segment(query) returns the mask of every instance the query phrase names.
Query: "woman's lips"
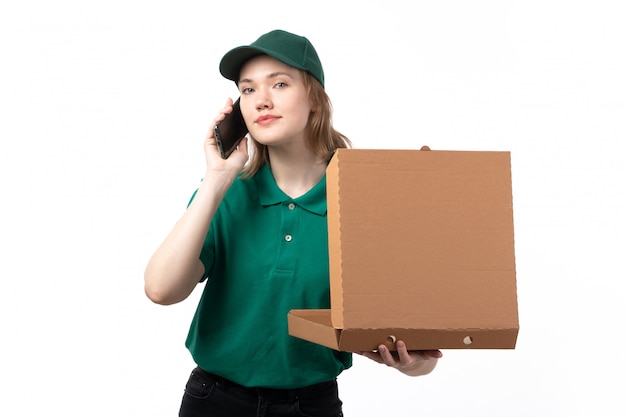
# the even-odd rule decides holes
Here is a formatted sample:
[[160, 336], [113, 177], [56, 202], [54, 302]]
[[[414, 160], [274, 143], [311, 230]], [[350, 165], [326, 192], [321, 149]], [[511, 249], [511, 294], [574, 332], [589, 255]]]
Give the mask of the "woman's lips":
[[262, 115], [264, 116], [260, 116], [256, 121], [257, 124], [262, 126], [265, 125], [269, 124], [279, 118], [278, 116], [270, 115]]

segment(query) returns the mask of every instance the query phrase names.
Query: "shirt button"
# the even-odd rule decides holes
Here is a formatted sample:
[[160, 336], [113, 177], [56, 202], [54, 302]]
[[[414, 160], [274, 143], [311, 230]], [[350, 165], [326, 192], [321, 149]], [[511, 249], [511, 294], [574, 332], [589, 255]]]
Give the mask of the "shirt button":
[[288, 207], [290, 211], [291, 210], [294, 210], [296, 206], [295, 205], [294, 203], [289, 203]]
[[286, 236], [285, 234], [284, 240], [287, 242], [291, 242], [292, 240], [292, 235], [287, 234]]

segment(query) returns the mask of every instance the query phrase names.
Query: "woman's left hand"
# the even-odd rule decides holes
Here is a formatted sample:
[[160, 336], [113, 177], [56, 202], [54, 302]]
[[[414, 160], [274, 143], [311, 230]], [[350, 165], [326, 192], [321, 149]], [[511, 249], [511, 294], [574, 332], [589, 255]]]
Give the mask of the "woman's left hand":
[[435, 367], [439, 359], [443, 356], [440, 350], [408, 351], [403, 340], [396, 343], [397, 352], [391, 352], [388, 347], [383, 344], [379, 346], [377, 351], [357, 352], [359, 354], [369, 358], [379, 363], [392, 367], [409, 376], [421, 376], [430, 373]]

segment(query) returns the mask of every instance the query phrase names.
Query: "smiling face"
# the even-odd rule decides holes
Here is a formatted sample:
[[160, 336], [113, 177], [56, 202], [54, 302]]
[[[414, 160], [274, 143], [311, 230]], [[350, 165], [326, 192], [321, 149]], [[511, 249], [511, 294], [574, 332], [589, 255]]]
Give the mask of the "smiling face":
[[300, 71], [266, 55], [261, 55], [248, 61], [241, 69], [238, 85], [241, 95], [241, 109], [250, 133], [251, 137], [260, 143], [267, 146], [300, 147], [305, 146], [305, 136], [306, 128], [312, 108]]

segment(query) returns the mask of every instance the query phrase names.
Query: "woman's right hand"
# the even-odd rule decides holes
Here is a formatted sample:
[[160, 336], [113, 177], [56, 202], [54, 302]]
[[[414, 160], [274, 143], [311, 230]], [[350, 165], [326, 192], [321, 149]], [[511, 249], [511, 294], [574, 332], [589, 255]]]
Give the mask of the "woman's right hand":
[[214, 127], [216, 124], [224, 119], [226, 115], [231, 113], [233, 109], [233, 102], [230, 97], [223, 108], [213, 120], [204, 142], [204, 148], [207, 166], [207, 174], [210, 172], [229, 172], [237, 175], [243, 168], [248, 159], [248, 151], [247, 142], [248, 138], [246, 137], [240, 142], [238, 146], [227, 159], [223, 159], [220, 154], [215, 136]]

